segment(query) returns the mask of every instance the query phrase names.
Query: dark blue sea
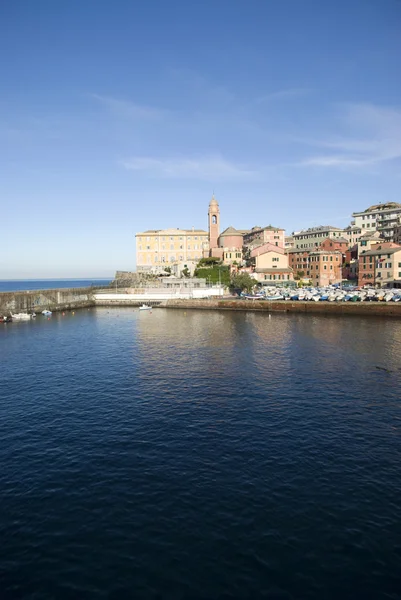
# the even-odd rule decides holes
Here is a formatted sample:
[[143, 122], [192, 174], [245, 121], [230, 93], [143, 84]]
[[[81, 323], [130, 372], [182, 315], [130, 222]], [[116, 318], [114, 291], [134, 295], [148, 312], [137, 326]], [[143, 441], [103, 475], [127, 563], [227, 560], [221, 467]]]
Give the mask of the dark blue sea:
[[37, 290], [65, 288], [72, 288], [87, 287], [92, 285], [97, 286], [108, 285], [113, 279], [52, 279], [36, 280], [26, 279], [24, 280], [0, 280], [0, 292]]
[[400, 599], [401, 586], [401, 320], [333, 317], [155, 309], [151, 312], [118, 308], [84, 310], [0, 326], [0, 599], [255, 599]]

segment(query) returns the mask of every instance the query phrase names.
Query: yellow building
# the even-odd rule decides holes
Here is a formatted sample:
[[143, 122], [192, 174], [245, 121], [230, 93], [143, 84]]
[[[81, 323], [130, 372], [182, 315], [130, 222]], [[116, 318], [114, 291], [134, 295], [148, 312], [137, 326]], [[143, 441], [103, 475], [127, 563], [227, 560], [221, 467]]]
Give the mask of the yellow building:
[[178, 262], [181, 263], [187, 261], [197, 261], [201, 259], [204, 246], [208, 243], [208, 234], [206, 231], [193, 228], [189, 230], [174, 229], [156, 230], [150, 230], [142, 232], [136, 234], [136, 262], [138, 271], [162, 272], [165, 267]]

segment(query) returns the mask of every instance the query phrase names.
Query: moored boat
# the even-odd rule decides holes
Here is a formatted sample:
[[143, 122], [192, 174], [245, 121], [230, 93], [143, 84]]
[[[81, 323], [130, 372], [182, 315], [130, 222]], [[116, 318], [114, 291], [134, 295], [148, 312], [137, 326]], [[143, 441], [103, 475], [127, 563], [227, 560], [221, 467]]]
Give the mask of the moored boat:
[[18, 320], [22, 321], [23, 320], [30, 320], [32, 316], [27, 313], [15, 313], [17, 314], [12, 314], [12, 320], [18, 321]]
[[144, 304], [139, 307], [139, 310], [152, 310], [152, 307], [148, 305]]

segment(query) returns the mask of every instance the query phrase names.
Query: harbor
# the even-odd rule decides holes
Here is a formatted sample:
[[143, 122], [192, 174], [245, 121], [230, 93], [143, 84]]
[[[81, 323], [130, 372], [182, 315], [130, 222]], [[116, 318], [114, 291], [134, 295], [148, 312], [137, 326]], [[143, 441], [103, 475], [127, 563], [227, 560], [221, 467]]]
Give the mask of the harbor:
[[[235, 296], [225, 293], [223, 288], [205, 288], [188, 291], [167, 290], [125, 289], [114, 292], [108, 289], [94, 291], [90, 288], [34, 291], [30, 292], [0, 293], [0, 323], [9, 323], [16, 320], [26, 320], [42, 314], [48, 317], [54, 312], [64, 312], [97, 307], [108, 307], [113, 308], [127, 307], [138, 308], [144, 305], [153, 308], [205, 310], [223, 310], [246, 311], [338, 315], [376, 316], [396, 318], [401, 318], [401, 304], [398, 300], [398, 290], [372, 290], [334, 291], [330, 294], [316, 290], [282, 290], [278, 293], [273, 293], [271, 289], [256, 295], [245, 294], [240, 296]], [[19, 314], [17, 319], [12, 317]]]

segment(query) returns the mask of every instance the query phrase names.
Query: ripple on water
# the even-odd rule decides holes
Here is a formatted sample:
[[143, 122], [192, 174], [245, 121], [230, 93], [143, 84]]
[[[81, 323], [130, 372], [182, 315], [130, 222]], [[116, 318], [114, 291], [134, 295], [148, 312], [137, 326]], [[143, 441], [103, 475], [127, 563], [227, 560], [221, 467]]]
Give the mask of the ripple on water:
[[[0, 465], [2, 563], [0, 567], [1, 598], [126, 597], [161, 598], [399, 598], [401, 457], [400, 432], [401, 324], [396, 321], [291, 316], [203, 312], [155, 311], [145, 315], [131, 309], [97, 310], [66, 318], [57, 315], [51, 320], [0, 330], [0, 350], [2, 358]], [[385, 363], [388, 373], [375, 369]]]

